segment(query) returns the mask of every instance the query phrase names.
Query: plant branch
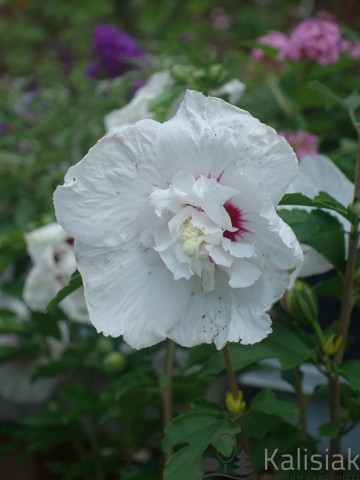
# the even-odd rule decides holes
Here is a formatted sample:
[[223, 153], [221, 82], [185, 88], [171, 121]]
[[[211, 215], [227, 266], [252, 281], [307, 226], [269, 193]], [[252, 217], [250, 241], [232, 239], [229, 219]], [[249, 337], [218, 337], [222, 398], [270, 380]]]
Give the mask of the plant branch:
[[[339, 322], [338, 335], [341, 339], [340, 345], [335, 355], [334, 360], [336, 364], [341, 364], [343, 360], [345, 352], [353, 307], [354, 307], [354, 282], [357, 259], [357, 253], [359, 237], [358, 225], [359, 223], [357, 219], [351, 230], [349, 237], [348, 250], [348, 257], [345, 270], [344, 283]], [[340, 392], [339, 377], [337, 374], [329, 372], [330, 408], [330, 415], [331, 421], [338, 421], [340, 408]], [[354, 184], [354, 200], [360, 199], [360, 124], [357, 124], [358, 140], [358, 144]], [[336, 438], [332, 439], [330, 445], [330, 449], [331, 455], [338, 454], [340, 449], [340, 433]]]
[[[173, 369], [174, 362], [175, 344], [171, 339], [167, 339], [166, 342], [165, 369], [164, 367], [165, 384], [163, 392], [163, 426], [165, 430], [170, 423], [172, 419], [172, 391]], [[172, 454], [172, 450], [168, 450], [167, 452], [164, 452], [164, 464]]]
[[232, 394], [234, 399], [237, 399], [238, 395], [238, 390], [236, 377], [232, 362], [231, 353], [228, 344], [226, 344], [223, 348], [223, 353], [227, 376], [229, 386], [231, 394]]
[[293, 113], [292, 109], [284, 95], [281, 90], [278, 83], [276, 76], [272, 74], [271, 73], [268, 79], [268, 84], [275, 100], [280, 110], [288, 117], [292, 117]]
[[[232, 360], [230, 349], [228, 343], [222, 349], [224, 361], [226, 369], [227, 377], [230, 391], [234, 399], [238, 398], [239, 389], [238, 389], [236, 376]], [[240, 415], [238, 418], [239, 424], [241, 429], [240, 436], [242, 440], [244, 449], [249, 458], [249, 462], [252, 470], [253, 471], [251, 456], [251, 452], [250, 445], [249, 441], [243, 426], [242, 416]]]
[[300, 437], [302, 441], [305, 441], [307, 437], [307, 429], [306, 410], [306, 406], [307, 402], [306, 397], [302, 389], [302, 383], [301, 372], [298, 366], [294, 370], [294, 379], [295, 391], [297, 396], [299, 409], [300, 427]]

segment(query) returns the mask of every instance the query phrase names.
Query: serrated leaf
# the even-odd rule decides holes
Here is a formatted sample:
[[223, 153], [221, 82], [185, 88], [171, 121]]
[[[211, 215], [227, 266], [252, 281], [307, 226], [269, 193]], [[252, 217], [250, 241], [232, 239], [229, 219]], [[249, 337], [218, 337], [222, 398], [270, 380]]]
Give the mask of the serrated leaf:
[[276, 394], [269, 389], [264, 389], [252, 400], [250, 408], [252, 412], [260, 412], [272, 415], [283, 417], [294, 416], [298, 415], [298, 409], [296, 405], [290, 402], [285, 401], [277, 399]]
[[[298, 334], [293, 331], [290, 326], [282, 322], [278, 322], [273, 325], [273, 332], [266, 338], [260, 342], [253, 345], [229, 344], [235, 371], [239, 371], [250, 365], [269, 358], [277, 358], [280, 362], [283, 369], [288, 369], [293, 368], [309, 358], [310, 352], [309, 346], [305, 344]], [[222, 352], [218, 352], [211, 356], [205, 364], [201, 374], [216, 374], [225, 369]]]
[[76, 270], [71, 277], [68, 284], [57, 293], [57, 294], [46, 307], [45, 312], [48, 313], [55, 309], [63, 299], [76, 290], [82, 286], [82, 279], [80, 273]]
[[217, 448], [218, 452], [227, 457], [231, 455], [235, 444], [230, 439], [235, 437], [240, 430], [239, 424], [217, 406], [209, 403], [202, 402], [194, 406], [190, 411], [183, 414], [173, 420], [166, 430], [163, 445], [164, 450], [168, 450], [177, 445], [185, 444], [185, 446], [171, 456], [165, 466], [164, 477], [165, 480], [201, 480], [203, 472], [201, 465], [201, 459], [204, 452], [210, 445]]

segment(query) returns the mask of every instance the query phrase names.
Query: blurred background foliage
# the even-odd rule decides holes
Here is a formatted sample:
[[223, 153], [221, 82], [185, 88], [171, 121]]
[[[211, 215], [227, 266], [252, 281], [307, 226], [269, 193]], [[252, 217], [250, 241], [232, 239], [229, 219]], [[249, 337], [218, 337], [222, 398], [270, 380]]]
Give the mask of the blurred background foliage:
[[[308, 84], [312, 80], [323, 82], [342, 97], [349, 95], [359, 82], [359, 62], [343, 57], [335, 64], [320, 66], [314, 62], [298, 64], [288, 62], [281, 71], [266, 65], [250, 63], [250, 52], [257, 44], [257, 38], [272, 30], [288, 32], [304, 18], [326, 10], [336, 18], [349, 38], [359, 39], [360, 5], [357, 0], [223, 0], [114, 0], [71, 2], [60, 0], [0, 0], [0, 273], [11, 267], [14, 279], [1, 285], [1, 290], [20, 298], [24, 279], [29, 270], [29, 259], [25, 248], [24, 233], [55, 220], [51, 195], [71, 164], [75, 164], [104, 133], [104, 115], [128, 103], [134, 94], [133, 84], [150, 76], [154, 72], [179, 66], [190, 66], [192, 71], [206, 71], [206, 76], [192, 74], [176, 80], [179, 84], [206, 92], [219, 85], [219, 79], [208, 75], [211, 65], [220, 65], [225, 79], [237, 78], [247, 85], [238, 105], [278, 130], [304, 129], [319, 137], [321, 152], [333, 159], [349, 178], [353, 178], [356, 138], [345, 111], [328, 102]], [[60, 378], [60, 387], [56, 396], [41, 408], [31, 409], [32, 415], [5, 424], [0, 431], [6, 441], [0, 450], [4, 454], [17, 450], [21, 454], [40, 455], [40, 462], [34, 469], [36, 479], [115, 479], [159, 478], [157, 456], [160, 452], [162, 378], [159, 369], [163, 355], [162, 346], [124, 354], [122, 340], [105, 339], [89, 325], [80, 327], [69, 322], [70, 346], [59, 360], [35, 369], [36, 377], [56, 376]], [[93, 57], [93, 32], [97, 24], [111, 25], [131, 35], [146, 53], [147, 61], [141, 70], [135, 68], [116, 80], [88, 78], [86, 70]], [[174, 382], [176, 411], [180, 412], [211, 383], [214, 371], [206, 367], [206, 359], [215, 352], [208, 346], [190, 352], [185, 368], [179, 361]], [[16, 330], [23, 338], [26, 348], [41, 350], [45, 336], [58, 337], [58, 328], [50, 329], [40, 314], [32, 314], [28, 327]], [[272, 429], [280, 437], [293, 428], [278, 418], [263, 412], [265, 428]], [[11, 332], [18, 326], [14, 316], [5, 311], [1, 324], [1, 333]], [[298, 363], [310, 357], [309, 338], [302, 338]], [[50, 318], [54, 325], [64, 318], [57, 309]], [[190, 368], [205, 366], [201, 375]], [[263, 357], [254, 350], [255, 362]], [[110, 356], [121, 351], [120, 357]], [[309, 448], [315, 443], [309, 438]], [[238, 358], [244, 353], [240, 347]]]

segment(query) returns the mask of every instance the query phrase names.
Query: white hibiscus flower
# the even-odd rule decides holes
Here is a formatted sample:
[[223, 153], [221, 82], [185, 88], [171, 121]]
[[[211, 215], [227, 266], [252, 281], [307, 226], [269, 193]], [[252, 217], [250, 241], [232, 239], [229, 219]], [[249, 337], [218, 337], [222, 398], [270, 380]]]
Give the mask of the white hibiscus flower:
[[[137, 91], [130, 103], [119, 109], [113, 111], [106, 115], [104, 120], [106, 133], [109, 134], [118, 133], [121, 129], [138, 121], [144, 119], [153, 118], [154, 114], [150, 110], [150, 104], [152, 100], [164, 93], [167, 88], [175, 83], [169, 71], [161, 71], [152, 75], [144, 86]], [[234, 104], [238, 102], [246, 86], [237, 79], [233, 79], [223, 85], [217, 89], [210, 92], [212, 96], [220, 96], [224, 95], [228, 96], [230, 103]], [[171, 118], [176, 112], [180, 104], [185, 93], [185, 90], [174, 102], [171, 106], [168, 113], [168, 118]]]
[[[333, 162], [325, 156], [321, 155], [312, 155], [302, 158], [299, 164], [299, 173], [289, 186], [287, 193], [301, 193], [313, 199], [322, 191], [330, 195], [343, 205], [346, 206], [352, 202], [354, 190], [354, 186]], [[306, 277], [324, 273], [333, 268], [329, 261], [325, 257], [308, 245], [302, 245], [304, 256], [304, 262], [293, 274], [293, 281], [297, 277]], [[328, 210], [326, 211], [338, 218], [346, 232], [350, 232], [350, 223], [338, 213]], [[312, 207], [291, 207], [305, 209], [310, 212]]]
[[247, 113], [217, 98], [206, 97], [197, 92], [188, 91], [176, 116], [163, 124], [150, 120], [143, 120], [115, 135], [101, 139], [83, 160], [68, 171], [64, 184], [55, 191], [55, 205], [58, 221], [75, 240], [75, 250], [83, 280], [91, 320], [99, 332], [113, 336], [122, 336], [134, 349], [150, 346], [168, 337], [184, 347], [213, 342], [221, 349], [227, 341], [250, 344], [260, 341], [271, 332], [271, 321], [266, 311], [281, 297], [289, 283], [289, 272], [302, 262], [302, 251], [291, 229], [277, 216], [274, 205], [279, 202], [297, 171], [297, 159], [288, 143], [271, 128], [264, 125]]
[[[76, 270], [76, 262], [73, 245], [74, 241], [63, 229], [58, 223], [53, 223], [37, 229], [25, 235], [28, 252], [31, 258], [33, 265], [26, 279], [23, 293], [25, 302], [35, 311], [44, 311], [49, 302], [53, 299], [60, 289], [67, 285], [73, 272]], [[88, 314], [84, 296], [83, 289], [78, 289], [72, 293], [61, 302], [60, 306], [64, 312], [70, 319], [80, 322], [88, 322]]]

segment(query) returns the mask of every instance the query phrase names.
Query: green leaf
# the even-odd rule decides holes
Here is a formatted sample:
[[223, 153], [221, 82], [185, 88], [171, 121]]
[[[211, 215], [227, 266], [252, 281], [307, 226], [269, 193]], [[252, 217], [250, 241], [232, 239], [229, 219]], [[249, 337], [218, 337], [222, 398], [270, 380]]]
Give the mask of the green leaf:
[[342, 205], [335, 199], [325, 192], [319, 192], [319, 194], [313, 199], [301, 193], [295, 193], [285, 194], [281, 201], [280, 201], [279, 205], [284, 205], [305, 206], [332, 210], [337, 212], [341, 215], [348, 220], [353, 223], [354, 219], [353, 215], [350, 214], [346, 207]]
[[340, 105], [348, 111], [348, 107], [344, 100], [336, 94], [329, 88], [317, 80], [312, 80], [314, 81], [309, 82], [309, 87], [314, 90], [320, 93], [327, 101], [331, 101], [332, 103], [336, 103]]
[[57, 294], [46, 307], [45, 312], [48, 313], [53, 310], [58, 306], [61, 301], [74, 291], [82, 286], [82, 279], [80, 273], [77, 271], [72, 275], [68, 284], [57, 293]]
[[204, 452], [210, 445], [216, 448], [224, 457], [228, 457], [232, 454], [235, 444], [235, 436], [240, 430], [238, 423], [231, 418], [228, 414], [215, 405], [208, 402], [198, 402], [190, 411], [183, 414], [173, 420], [166, 430], [163, 445], [165, 451], [170, 449], [178, 445], [185, 444], [185, 446], [171, 456], [165, 466], [164, 477], [165, 480], [201, 480], [202, 476], [201, 459]]
[[345, 98], [344, 102], [347, 106], [349, 110], [353, 110], [353, 111], [360, 107], [360, 94], [356, 91], [355, 90], [346, 98]]
[[342, 376], [348, 380], [352, 387], [358, 391], [360, 391], [360, 360], [345, 360], [342, 364], [334, 366], [335, 370]]
[[31, 317], [34, 321], [36, 325], [36, 331], [44, 335], [53, 337], [57, 339], [61, 339], [61, 332], [58, 324], [57, 319], [48, 314], [39, 312], [32, 312], [32, 317]]
[[315, 293], [318, 295], [324, 295], [333, 297], [337, 298], [341, 300], [342, 298], [343, 286], [343, 282], [342, 278], [338, 276], [334, 276], [323, 281], [314, 286]]
[[254, 411], [254, 413], [251, 408], [246, 411], [242, 421], [243, 428], [249, 438], [258, 440], [265, 437], [269, 433], [276, 430], [283, 420], [277, 416], [271, 415], [266, 414], [259, 411]]
[[16, 318], [11, 315], [7, 314], [3, 315], [0, 311], [0, 334], [5, 334], [9, 333], [18, 334], [28, 334], [31, 330], [31, 326], [28, 322], [20, 321]]
[[260, 412], [271, 415], [280, 416], [280, 417], [285, 416], [285, 417], [298, 415], [298, 409], [296, 405], [290, 402], [285, 401], [277, 399], [276, 395], [269, 389], [264, 389], [252, 400], [250, 408], [252, 412]]
[[336, 438], [341, 432], [342, 429], [344, 425], [343, 424], [343, 420], [340, 419], [340, 420], [328, 422], [324, 424], [319, 428], [319, 432], [320, 436], [325, 436], [331, 438]]
[[312, 247], [325, 257], [336, 269], [342, 270], [345, 257], [345, 248], [343, 228], [342, 225], [337, 218], [330, 214], [321, 210], [316, 209], [309, 212], [304, 212], [300, 215], [298, 210], [279, 210], [279, 215], [293, 230], [300, 243], [306, 244]]
[[35, 356], [38, 352], [36, 345], [30, 343], [29, 345], [14, 346], [2, 345], [0, 347], [0, 363], [18, 359], [18, 358], [23, 357]]
[[[280, 362], [283, 369], [290, 369], [295, 367], [307, 359], [310, 354], [310, 349], [296, 332], [288, 325], [282, 322], [276, 322], [273, 326], [273, 332], [266, 338], [262, 341], [253, 345], [230, 344], [230, 348], [235, 371], [239, 371], [250, 365], [265, 359], [272, 358], [277, 358]], [[201, 374], [216, 374], [225, 369], [222, 352], [217, 352], [205, 363]]]

